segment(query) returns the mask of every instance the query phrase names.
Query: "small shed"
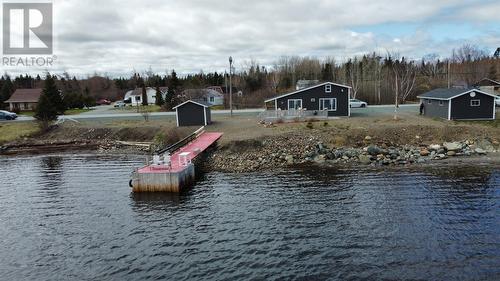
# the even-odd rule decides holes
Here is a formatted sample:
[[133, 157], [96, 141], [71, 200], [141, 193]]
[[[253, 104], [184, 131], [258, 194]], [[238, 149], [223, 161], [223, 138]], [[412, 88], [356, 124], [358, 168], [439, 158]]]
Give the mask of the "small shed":
[[436, 117], [451, 120], [490, 120], [495, 119], [495, 95], [476, 89], [460, 89], [456, 88], [446, 89], [440, 89], [433, 90], [418, 96], [424, 107], [424, 115], [430, 117]]
[[211, 113], [209, 105], [207, 103], [200, 101], [189, 100], [182, 103], [173, 108], [176, 110], [176, 119], [178, 127], [185, 126], [205, 126], [211, 124]]

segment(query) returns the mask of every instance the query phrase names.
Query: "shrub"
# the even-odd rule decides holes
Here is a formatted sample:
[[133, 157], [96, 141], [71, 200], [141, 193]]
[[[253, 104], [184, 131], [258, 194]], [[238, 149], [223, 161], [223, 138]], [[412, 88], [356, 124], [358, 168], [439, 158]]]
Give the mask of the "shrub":
[[313, 123], [310, 121], [309, 121], [306, 126], [306, 128], [311, 129], [315, 128], [314, 127]]

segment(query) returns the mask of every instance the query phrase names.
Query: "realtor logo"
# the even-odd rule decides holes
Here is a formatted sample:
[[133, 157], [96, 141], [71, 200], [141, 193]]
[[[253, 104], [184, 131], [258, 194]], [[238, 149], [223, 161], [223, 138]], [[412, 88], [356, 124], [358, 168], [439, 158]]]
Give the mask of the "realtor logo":
[[43, 55], [52, 54], [53, 48], [53, 36], [52, 32], [53, 28], [52, 15], [52, 3], [3, 3], [3, 53], [6, 55]]

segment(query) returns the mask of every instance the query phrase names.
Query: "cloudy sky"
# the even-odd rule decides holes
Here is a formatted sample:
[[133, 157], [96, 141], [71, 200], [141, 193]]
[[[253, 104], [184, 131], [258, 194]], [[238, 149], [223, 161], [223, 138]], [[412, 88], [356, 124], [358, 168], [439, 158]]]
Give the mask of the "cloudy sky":
[[[112, 76], [128, 75], [134, 71], [142, 72], [151, 67], [153, 71], [163, 73], [167, 70], [175, 69], [182, 74], [204, 71], [224, 71], [227, 67], [227, 59], [230, 54], [235, 58], [237, 70], [253, 59], [264, 65], [270, 65], [281, 55], [293, 56], [334, 57], [339, 60], [352, 56], [375, 51], [384, 53], [388, 50], [417, 59], [433, 52], [443, 57], [450, 56], [452, 49], [467, 43], [476, 44], [492, 53], [500, 44], [500, 1], [440, 0], [291, 0], [287, 1], [255, 0], [167, 0], [117, 1], [54, 0], [54, 53], [58, 58], [51, 72], [65, 71], [82, 76], [96, 72]], [[19, 69], [7, 68], [8, 72], [25, 72], [23, 68]]]

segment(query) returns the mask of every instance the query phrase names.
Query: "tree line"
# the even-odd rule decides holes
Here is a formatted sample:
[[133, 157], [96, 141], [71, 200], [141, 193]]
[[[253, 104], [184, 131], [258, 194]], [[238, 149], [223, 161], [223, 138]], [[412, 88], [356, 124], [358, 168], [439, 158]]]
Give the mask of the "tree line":
[[[467, 44], [453, 50], [447, 58], [441, 58], [436, 54], [429, 54], [418, 60], [411, 59], [395, 52], [377, 53], [370, 53], [340, 61], [332, 57], [322, 58], [291, 56], [284, 56], [276, 59], [271, 65], [263, 66], [256, 61], [243, 62], [238, 72], [232, 74], [233, 91], [242, 90], [243, 96], [233, 96], [234, 106], [238, 108], [263, 106], [263, 101], [267, 98], [294, 90], [298, 80], [306, 80], [331, 81], [352, 87], [352, 97], [364, 100], [371, 104], [397, 104], [415, 100], [417, 95], [435, 88], [446, 87], [469, 87], [484, 77], [500, 81], [500, 48], [493, 52], [485, 50], [473, 45]], [[153, 102], [168, 110], [183, 100], [182, 93], [184, 89], [199, 89], [211, 86], [220, 86], [224, 89], [228, 89], [228, 74], [215, 72], [191, 74], [179, 77], [174, 70], [165, 75], [160, 75], [148, 70], [141, 74], [134, 72], [128, 77], [109, 78], [95, 75], [82, 79], [77, 79], [66, 73], [58, 76], [52, 75], [56, 85], [64, 94], [68, 93], [67, 108], [85, 106], [98, 99], [106, 98], [112, 100], [122, 99], [127, 91], [141, 88], [147, 104], [146, 87], [153, 87], [160, 93], [160, 87], [168, 87], [167, 95]], [[21, 75], [12, 79], [7, 75], [0, 77], [0, 105], [9, 98], [16, 88], [26, 88], [41, 87], [42, 79], [38, 76]]]

